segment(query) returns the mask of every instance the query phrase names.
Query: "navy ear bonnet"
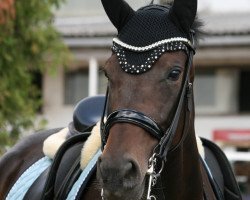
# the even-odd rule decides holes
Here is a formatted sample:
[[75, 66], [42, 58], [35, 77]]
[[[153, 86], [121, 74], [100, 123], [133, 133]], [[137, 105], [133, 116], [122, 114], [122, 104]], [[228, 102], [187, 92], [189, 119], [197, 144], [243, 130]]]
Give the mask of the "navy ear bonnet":
[[153, 65], [160, 57], [164, 53], [168, 51], [176, 51], [181, 50], [188, 53], [189, 49], [192, 45], [189, 39], [189, 33], [184, 32], [174, 24], [169, 14], [171, 11], [171, 6], [165, 6], [157, 5], [151, 4], [153, 5], [146, 6], [136, 11], [126, 24], [122, 28], [118, 33], [117, 38], [113, 38], [113, 44], [112, 49], [117, 56], [120, 64], [123, 70], [128, 73], [133, 74], [140, 74], [146, 72], [151, 69]]

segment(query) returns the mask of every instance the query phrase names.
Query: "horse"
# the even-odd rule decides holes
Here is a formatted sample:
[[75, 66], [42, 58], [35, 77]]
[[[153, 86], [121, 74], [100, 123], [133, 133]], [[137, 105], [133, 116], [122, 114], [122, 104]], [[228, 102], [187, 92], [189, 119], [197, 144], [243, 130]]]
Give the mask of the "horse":
[[[196, 18], [197, 8], [197, 0], [176, 0], [172, 3], [164, 6], [152, 3], [135, 11], [123, 0], [101, 0], [104, 8], [109, 18], [118, 31], [117, 37], [113, 39], [112, 54], [102, 69], [108, 79], [107, 92], [101, 103], [103, 109], [98, 111], [101, 120], [100, 125], [100, 135], [101, 153], [95, 162], [94, 168], [89, 171], [88, 181], [80, 192], [69, 199], [124, 200], [241, 200], [241, 195], [232, 171], [224, 154], [216, 145], [207, 140], [198, 138], [195, 134], [194, 122], [195, 114], [193, 92], [193, 84], [195, 71], [193, 62], [198, 36], [199, 24]], [[92, 130], [93, 124], [86, 127], [81, 124], [82, 113], [74, 117], [74, 123], [69, 126], [70, 131], [67, 139], [57, 152], [52, 165], [45, 170], [28, 190], [23, 199], [67, 199], [70, 189], [81, 173], [79, 169], [79, 156], [80, 146], [90, 137], [88, 132]], [[0, 163], [0, 199], [7, 199], [9, 192], [17, 180], [31, 165], [44, 156], [43, 144], [46, 139], [62, 129], [54, 129], [40, 132], [24, 139], [1, 158]], [[83, 111], [87, 108], [77, 108]]]

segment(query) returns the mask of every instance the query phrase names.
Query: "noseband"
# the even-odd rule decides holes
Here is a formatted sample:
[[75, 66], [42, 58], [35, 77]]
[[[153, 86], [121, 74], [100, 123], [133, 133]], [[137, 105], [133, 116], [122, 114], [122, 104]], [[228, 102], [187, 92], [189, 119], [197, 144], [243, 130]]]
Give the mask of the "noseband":
[[144, 129], [150, 133], [152, 135], [159, 140], [163, 137], [164, 132], [162, 130], [155, 121], [151, 118], [140, 112], [133, 110], [127, 109], [123, 109], [121, 110], [117, 110], [110, 114], [107, 119], [106, 124], [105, 122], [103, 133], [105, 133], [104, 135], [103, 142], [106, 142], [108, 138], [108, 135], [109, 131], [113, 124], [118, 123], [130, 123], [138, 126]]
[[107, 142], [110, 130], [113, 125], [117, 123], [128, 123], [133, 124], [142, 128], [154, 137], [160, 141], [155, 148], [152, 156], [149, 161], [149, 168], [147, 173], [149, 176], [149, 182], [147, 200], [151, 200], [156, 199], [155, 196], [151, 195], [151, 187], [155, 185], [157, 178], [160, 174], [161, 170], [157, 172], [155, 171], [156, 161], [161, 163], [160, 169], [162, 169], [164, 164], [167, 160], [167, 156], [177, 129], [181, 112], [182, 107], [186, 96], [187, 98], [188, 111], [191, 111], [192, 101], [191, 102], [192, 90], [192, 84], [189, 76], [192, 65], [193, 60], [193, 56], [195, 52], [194, 43], [194, 31], [191, 31], [191, 36], [192, 46], [189, 50], [188, 55], [187, 69], [184, 77], [184, 81], [176, 111], [171, 124], [168, 129], [164, 132], [160, 126], [151, 118], [142, 113], [135, 110], [123, 109], [117, 110], [108, 115], [106, 122], [104, 124], [104, 117], [106, 110], [108, 100], [109, 90], [107, 89], [106, 97], [105, 106], [101, 123], [102, 150], [103, 150]]

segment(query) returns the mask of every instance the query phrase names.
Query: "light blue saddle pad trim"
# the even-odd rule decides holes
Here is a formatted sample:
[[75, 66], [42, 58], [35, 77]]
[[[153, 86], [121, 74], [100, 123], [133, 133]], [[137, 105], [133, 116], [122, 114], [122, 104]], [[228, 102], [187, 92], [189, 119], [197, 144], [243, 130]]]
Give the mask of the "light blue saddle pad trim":
[[88, 175], [95, 165], [99, 156], [100, 156], [102, 152], [100, 151], [102, 150], [98, 150], [98, 151], [82, 172], [80, 176], [73, 186], [66, 200], [75, 200], [80, 189], [82, 184], [83, 184]]
[[39, 176], [44, 171], [52, 164], [52, 160], [51, 159], [47, 157], [44, 157], [42, 158], [36, 162], [25, 171], [19, 178], [9, 192], [6, 198], [6, 200], [22, 200], [30, 187]]

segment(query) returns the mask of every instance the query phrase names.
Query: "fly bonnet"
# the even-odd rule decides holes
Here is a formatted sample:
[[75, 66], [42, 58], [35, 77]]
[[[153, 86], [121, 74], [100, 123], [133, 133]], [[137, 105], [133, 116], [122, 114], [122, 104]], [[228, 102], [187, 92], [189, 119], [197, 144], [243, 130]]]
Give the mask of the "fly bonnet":
[[120, 65], [125, 72], [132, 74], [140, 74], [146, 72], [151, 69], [154, 63], [159, 59], [161, 55], [168, 51], [175, 51], [182, 50], [188, 54], [188, 50], [193, 48], [190, 39], [190, 29], [194, 20], [196, 11], [196, 5], [189, 2], [188, 4], [191, 8], [184, 10], [183, 5], [187, 4], [185, 1], [181, 2], [182, 6], [178, 9], [179, 4], [177, 0], [173, 5], [166, 6], [151, 4], [141, 8], [135, 12], [125, 1], [112, 0], [114, 1], [106, 0], [102, 0], [105, 9], [112, 23], [114, 24], [118, 31], [117, 37], [113, 39], [112, 51], [117, 55]]

